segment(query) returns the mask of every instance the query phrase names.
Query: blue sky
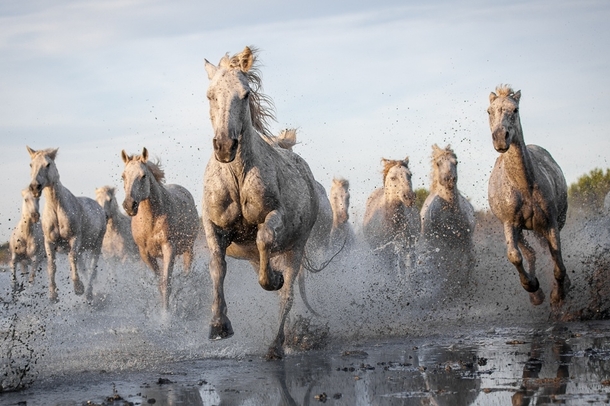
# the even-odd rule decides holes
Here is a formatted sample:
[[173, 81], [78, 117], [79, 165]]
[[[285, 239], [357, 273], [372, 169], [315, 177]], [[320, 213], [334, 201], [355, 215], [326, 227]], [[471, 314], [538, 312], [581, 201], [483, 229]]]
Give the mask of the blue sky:
[[610, 26], [610, 4], [606, 1], [524, 1], [520, 2], [448, 1], [313, 2], [257, 1], [210, 2], [204, 1], [9, 1], [0, 3], [0, 179], [4, 192], [0, 204], [0, 241], [6, 241], [20, 214], [20, 190], [29, 183], [29, 158], [25, 146], [36, 148], [59, 147], [57, 163], [63, 184], [75, 194], [93, 197], [96, 186], [118, 185], [122, 202], [120, 151], [140, 152], [143, 146], [164, 162], [168, 182], [188, 187], [200, 207], [203, 173], [211, 152], [212, 133], [205, 94], [208, 81], [203, 65], [205, 58], [216, 64], [225, 52], [237, 53], [247, 44], [260, 47], [264, 90], [275, 102], [278, 121], [273, 127], [276, 132], [285, 127], [298, 127], [300, 143], [296, 149], [310, 164], [315, 175], [328, 189], [333, 176], [343, 176], [351, 181], [353, 222], [361, 221], [367, 196], [381, 184], [380, 159], [410, 157], [415, 187], [429, 186], [431, 144], [451, 144], [459, 157], [459, 187], [478, 209], [486, 208], [487, 181], [497, 155], [492, 146], [486, 112], [489, 92], [502, 82], [522, 91], [520, 112], [526, 141], [547, 147], [563, 169], [569, 184], [594, 167], [606, 168], [610, 139]]

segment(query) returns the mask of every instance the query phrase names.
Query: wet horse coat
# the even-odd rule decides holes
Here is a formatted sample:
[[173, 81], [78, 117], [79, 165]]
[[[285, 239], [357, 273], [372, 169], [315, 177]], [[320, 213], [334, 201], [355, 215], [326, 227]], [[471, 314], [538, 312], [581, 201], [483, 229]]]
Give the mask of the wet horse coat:
[[209, 335], [211, 339], [227, 338], [234, 334], [227, 312], [223, 283], [227, 270], [226, 255], [250, 261], [257, 273], [260, 286], [267, 290], [280, 290], [280, 318], [278, 331], [267, 355], [268, 359], [282, 358], [283, 354], [284, 327], [294, 299], [294, 282], [300, 270], [305, 247], [317, 217], [319, 206], [315, 180], [307, 163], [295, 153], [275, 144], [267, 127], [267, 120], [273, 117], [270, 110], [265, 108], [269, 101], [260, 91], [260, 79], [256, 67], [256, 51], [246, 46], [243, 52], [230, 58], [225, 55], [217, 67], [206, 61], [205, 66], [210, 82], [207, 94], [210, 105], [210, 116], [214, 132], [213, 144], [214, 152], [207, 165], [204, 176], [203, 223], [210, 252], [210, 272], [213, 283], [212, 317]]

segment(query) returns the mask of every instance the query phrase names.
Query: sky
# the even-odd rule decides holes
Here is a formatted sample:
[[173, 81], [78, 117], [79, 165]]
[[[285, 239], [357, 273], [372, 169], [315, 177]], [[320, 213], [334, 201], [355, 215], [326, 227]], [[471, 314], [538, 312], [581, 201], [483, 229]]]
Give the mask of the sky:
[[226, 2], [117, 0], [71, 1], [35, 1], [0, 1], [0, 182], [3, 192], [0, 201], [0, 242], [7, 241], [20, 215], [21, 190], [30, 183], [28, 145], [34, 149], [60, 148], [56, 161], [62, 184], [78, 196], [94, 197], [97, 186], [116, 185], [120, 204], [123, 198], [121, 150], [139, 154], [144, 146], [163, 163], [168, 183], [178, 183], [189, 189], [201, 210], [203, 172], [212, 152], [212, 133], [206, 96], [208, 81], [203, 60], [216, 64], [225, 53], [238, 53], [248, 44], [259, 48], [264, 91], [274, 101], [277, 120], [271, 127], [275, 134], [284, 128], [297, 128], [300, 142], [294, 150], [308, 161], [316, 178], [329, 190], [333, 177], [345, 177], [351, 184], [351, 221], [357, 226], [362, 220], [366, 199], [381, 184], [381, 158], [400, 159], [409, 156], [414, 187], [429, 187], [431, 144], [451, 145], [459, 158], [459, 189], [478, 210], [487, 208], [487, 181], [498, 153], [493, 149], [486, 111], [489, 93], [499, 84], [508, 84], [521, 91], [520, 114], [526, 142], [544, 146], [561, 166], [569, 185], [591, 169], [609, 167], [610, 133], [610, 4], [607, 0], [464, 1], [323, 1], [293, 2], [275, 0]]

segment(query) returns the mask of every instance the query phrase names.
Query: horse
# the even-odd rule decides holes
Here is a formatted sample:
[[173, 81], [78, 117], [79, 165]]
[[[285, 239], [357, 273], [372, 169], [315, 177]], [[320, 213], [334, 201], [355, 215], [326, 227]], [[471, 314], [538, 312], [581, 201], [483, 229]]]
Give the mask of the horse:
[[107, 227], [102, 246], [102, 254], [106, 260], [115, 259], [123, 263], [139, 258], [138, 248], [133, 238], [131, 227], [131, 218], [121, 213], [116, 198], [116, 188], [109, 186], [103, 186], [95, 190], [96, 194], [96, 200], [104, 210], [107, 223]]
[[11, 254], [10, 266], [12, 271], [12, 277], [14, 284], [16, 281], [16, 268], [19, 266], [23, 275], [28, 274], [28, 266], [30, 266], [29, 277], [29, 283], [33, 283], [35, 278], [36, 273], [41, 267], [42, 261], [45, 257], [44, 244], [44, 239], [41, 225], [39, 221], [40, 217], [39, 212], [39, 198], [34, 197], [33, 192], [28, 188], [21, 190], [22, 200], [21, 216], [17, 225], [12, 232], [9, 243], [9, 247]]
[[[538, 145], [525, 145], [519, 114], [520, 91], [515, 92], [510, 86], [500, 85], [490, 95], [488, 113], [494, 149], [501, 154], [496, 161], [489, 180], [488, 189], [488, 200], [493, 214], [502, 222], [507, 246], [507, 258], [517, 269], [522, 287], [529, 293], [532, 304], [539, 305], [544, 302], [544, 294], [535, 275], [536, 253], [523, 236], [523, 230], [531, 230], [547, 243], [554, 265], [554, 285], [551, 295], [551, 304], [554, 309], [560, 309], [570, 286], [570, 281], [563, 262], [561, 249], [560, 232], [565, 223], [568, 205], [567, 196], [567, 184], [561, 169], [549, 152]], [[529, 273], [524, 268], [522, 254], [529, 264]]]
[[267, 360], [283, 358], [286, 320], [294, 300], [294, 282], [301, 268], [306, 245], [317, 218], [320, 203], [315, 179], [306, 161], [298, 155], [274, 142], [268, 127], [269, 120], [274, 118], [271, 100], [262, 91], [257, 61], [258, 50], [246, 46], [242, 52], [231, 57], [225, 55], [217, 66], [205, 60], [205, 68], [210, 81], [207, 93], [214, 136], [212, 141], [213, 155], [209, 160], [205, 170], [202, 218], [210, 254], [210, 273], [213, 283], [213, 299], [209, 338], [214, 340], [231, 337], [234, 333], [228, 316], [223, 284], [227, 270], [226, 255], [249, 261], [258, 275], [259, 286], [268, 291], [279, 291], [280, 297], [279, 329], [266, 355]]
[[349, 181], [342, 178], [333, 178], [330, 192], [330, 200], [333, 216], [332, 227], [330, 237], [331, 243], [331, 247], [335, 250], [343, 246], [348, 249], [355, 244], [355, 234], [352, 226], [349, 221], [349, 206], [350, 202]]
[[448, 144], [444, 149], [435, 144], [432, 147], [432, 181], [430, 192], [425, 201], [420, 212], [422, 236], [427, 243], [436, 248], [457, 250], [459, 254], [472, 258], [473, 243], [472, 239], [475, 226], [474, 208], [470, 203], [459, 191], [457, 187], [458, 176], [457, 169], [458, 162], [456, 155]]
[[86, 292], [78, 273], [79, 263], [84, 262], [86, 252], [91, 253], [84, 268], [89, 268], [91, 273], [86, 293], [86, 297], [88, 301], [92, 300], [92, 285], [97, 273], [97, 266], [106, 229], [106, 220], [103, 210], [95, 200], [84, 196], [76, 197], [61, 183], [59, 174], [55, 161], [59, 149], [34, 150], [27, 146], [31, 159], [31, 181], [29, 187], [34, 197], [39, 198], [42, 192], [45, 198], [45, 204], [41, 219], [45, 249], [47, 257], [47, 267], [49, 278], [49, 297], [52, 302], [58, 302], [57, 288], [55, 283], [56, 263], [56, 250], [67, 251], [69, 260], [74, 291], [78, 296]]
[[382, 158], [383, 170], [383, 187], [375, 189], [367, 199], [363, 225], [364, 236], [370, 247], [384, 260], [401, 270], [412, 261], [413, 253], [421, 225], [419, 213], [415, 204], [416, 195], [412, 187], [412, 174], [408, 166], [409, 158], [402, 160], [391, 160]]
[[[150, 267], [159, 279], [158, 286], [161, 296], [162, 308], [164, 312], [168, 310], [171, 291], [171, 280], [176, 256], [183, 255], [184, 274], [189, 274], [194, 256], [193, 248], [200, 226], [195, 202], [190, 192], [182, 186], [175, 184], [164, 185], [165, 174], [159, 163], [150, 161], [148, 150], [144, 147], [141, 155], [129, 155], [122, 149], [121, 157], [125, 165], [122, 177], [125, 193], [123, 207], [127, 215], [131, 216], [131, 231], [141, 257], [145, 264]], [[160, 268], [157, 260], [161, 256], [164, 265]]]
[[[459, 192], [457, 186], [458, 176], [457, 169], [458, 161], [456, 155], [449, 145], [442, 149], [435, 144], [432, 147], [432, 182], [429, 194], [423, 204], [420, 212], [421, 224], [421, 234], [428, 257], [435, 269], [435, 274], [440, 277], [435, 284], [441, 290], [453, 297], [452, 289], [462, 289], [464, 283], [468, 281], [471, 269], [474, 263], [474, 253], [473, 234], [476, 225], [473, 205]], [[439, 279], [445, 282], [439, 284]]]

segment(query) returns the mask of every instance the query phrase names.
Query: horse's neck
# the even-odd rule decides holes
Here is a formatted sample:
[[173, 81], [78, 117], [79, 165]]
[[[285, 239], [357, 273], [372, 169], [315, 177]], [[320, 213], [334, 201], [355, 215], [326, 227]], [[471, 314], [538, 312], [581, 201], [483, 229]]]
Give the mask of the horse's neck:
[[337, 228], [341, 226], [347, 222], [349, 217], [348, 217], [347, 213], [335, 211], [333, 211], [333, 228]]
[[60, 183], [59, 179], [54, 183], [49, 185], [43, 189], [43, 194], [45, 198], [45, 207], [51, 207], [56, 211], [58, 207], [65, 208], [69, 206], [68, 199], [67, 201], [68, 195], [72, 193]]
[[504, 153], [504, 164], [506, 175], [518, 188], [524, 191], [531, 191], [535, 178], [533, 166], [529, 152], [523, 138], [522, 132], [520, 131], [516, 138], [510, 146], [507, 152]]
[[144, 204], [149, 206], [149, 209], [153, 214], [165, 212], [168, 203], [170, 199], [170, 193], [163, 185], [156, 181], [151, 181], [150, 188], [150, 193], [149, 198], [141, 202], [140, 205]]
[[449, 188], [442, 185], [437, 181], [431, 189], [431, 194], [435, 194], [452, 205], [458, 204], [458, 192], [457, 187]]
[[257, 165], [257, 161], [262, 158], [268, 157], [269, 154], [265, 150], [274, 148], [264, 140], [251, 125], [244, 133], [235, 158], [229, 165], [238, 182], [242, 181], [249, 169]]

